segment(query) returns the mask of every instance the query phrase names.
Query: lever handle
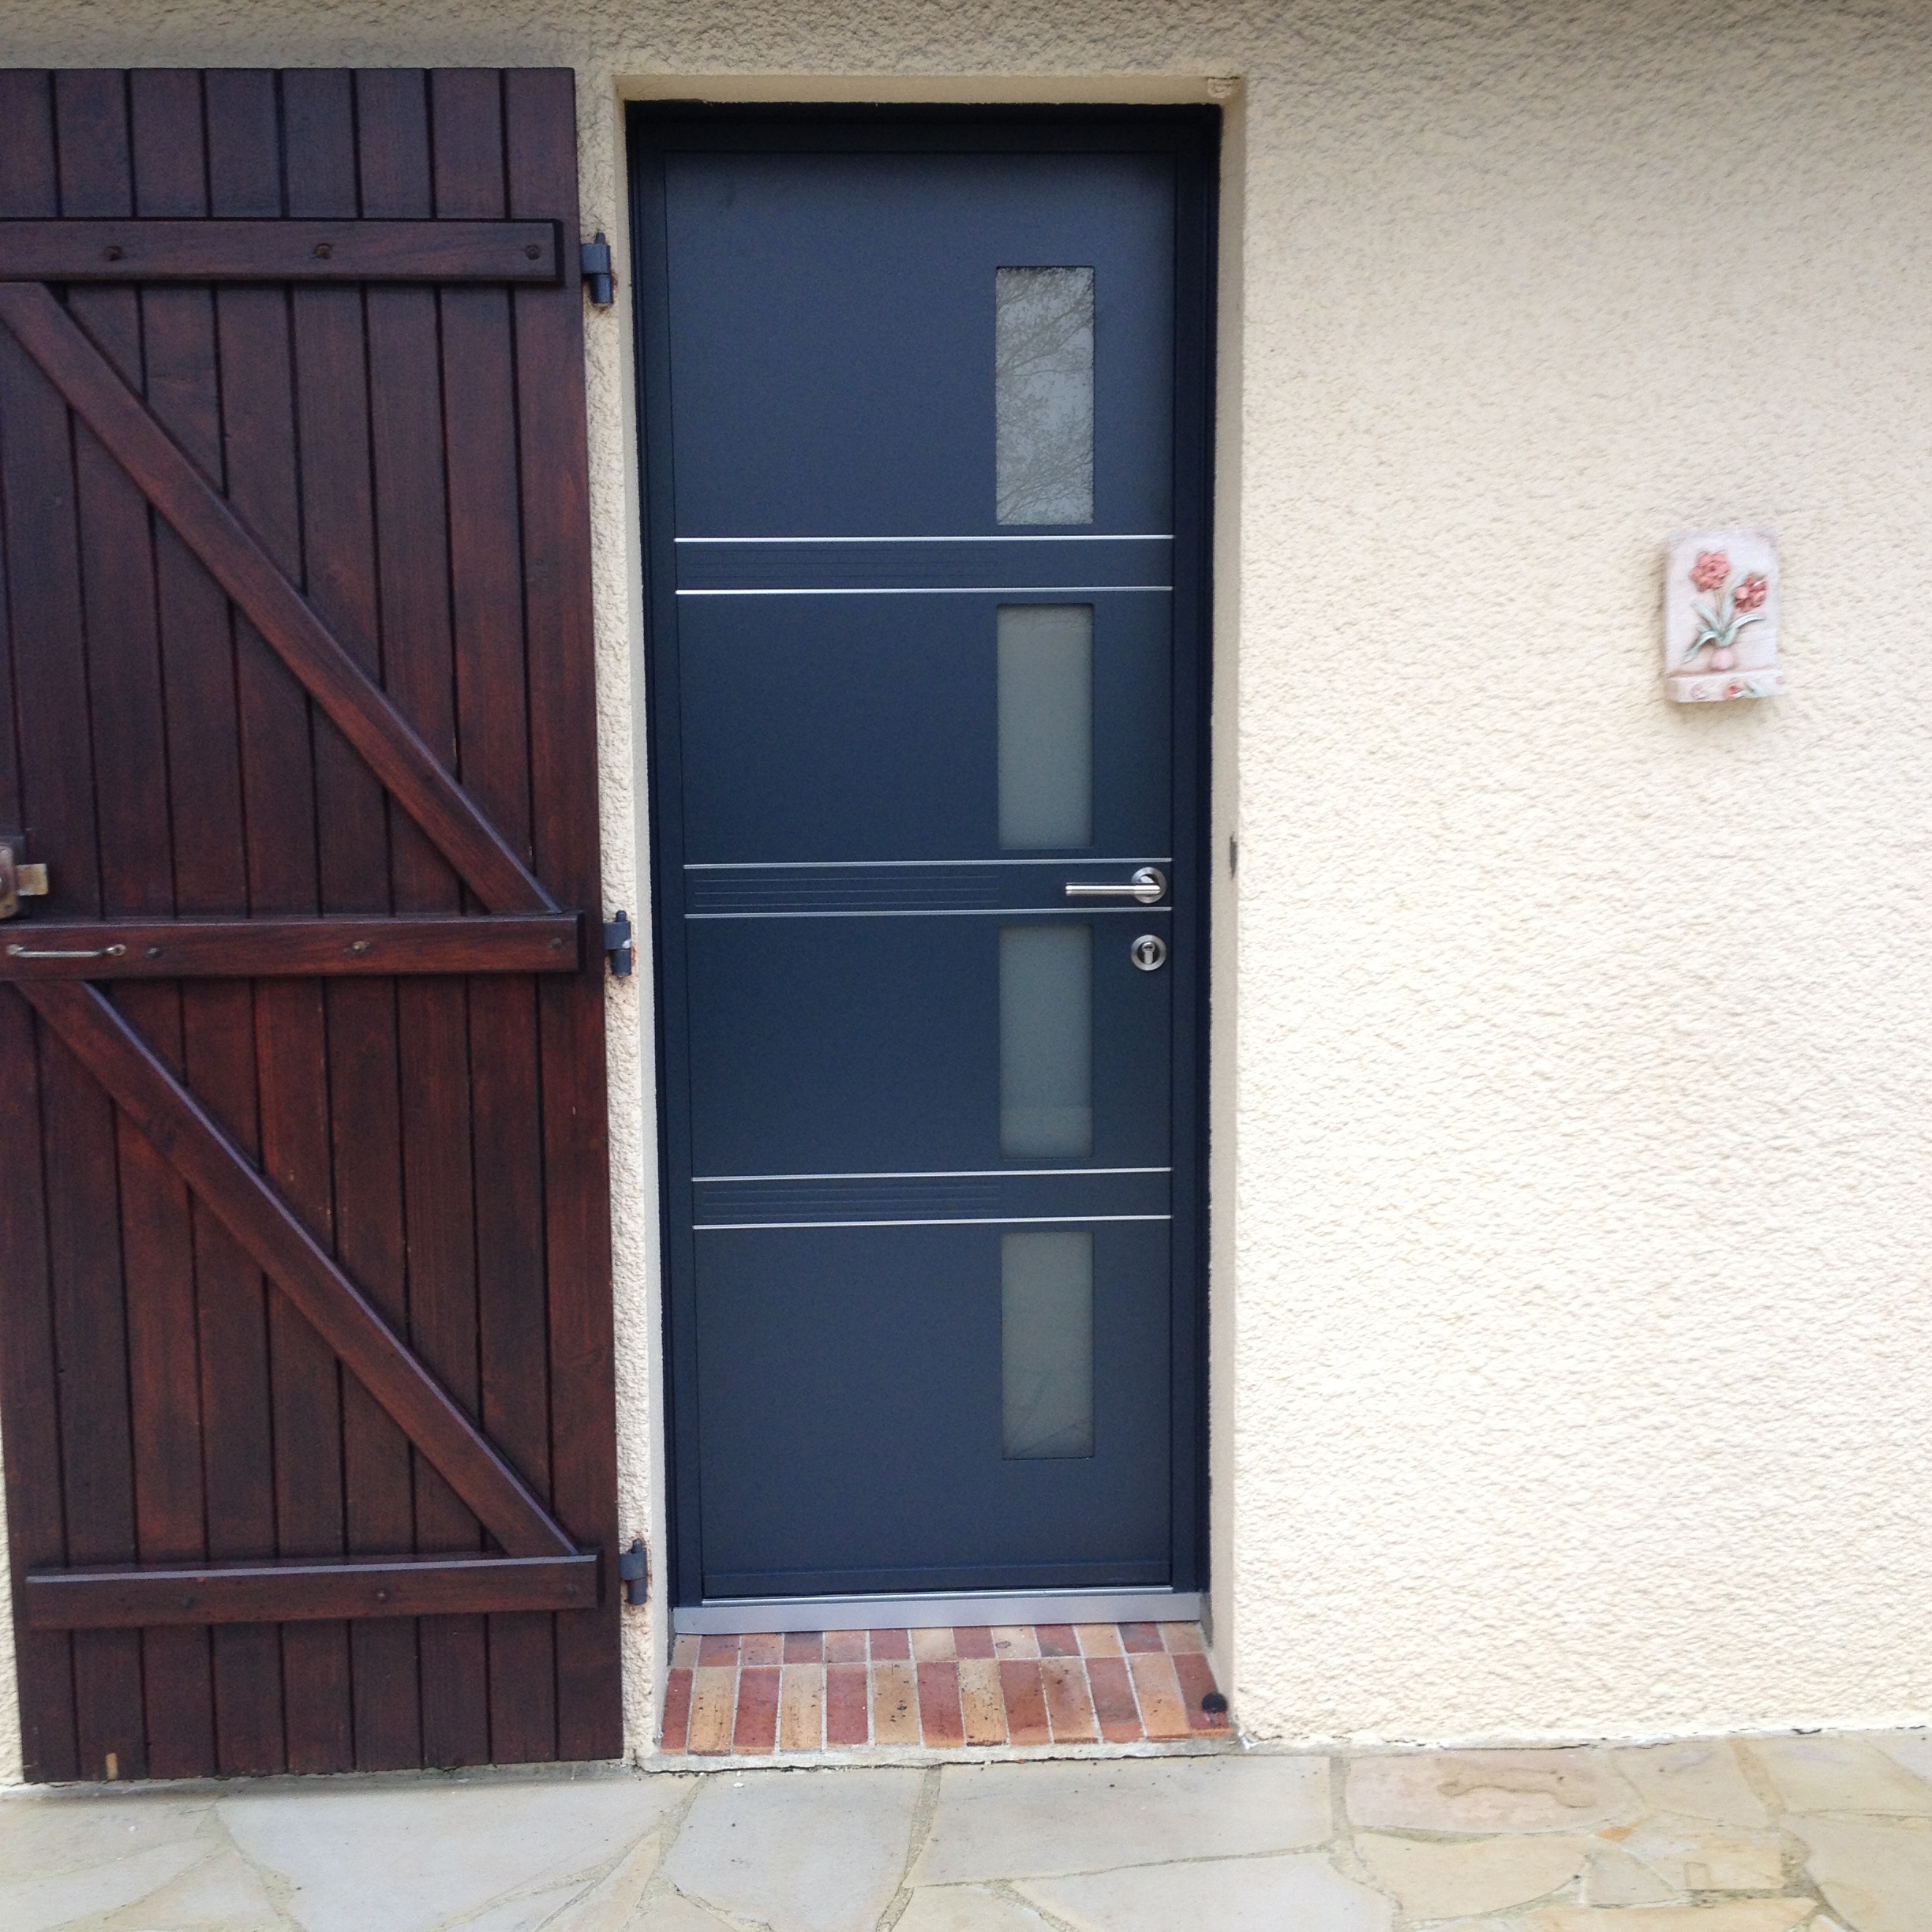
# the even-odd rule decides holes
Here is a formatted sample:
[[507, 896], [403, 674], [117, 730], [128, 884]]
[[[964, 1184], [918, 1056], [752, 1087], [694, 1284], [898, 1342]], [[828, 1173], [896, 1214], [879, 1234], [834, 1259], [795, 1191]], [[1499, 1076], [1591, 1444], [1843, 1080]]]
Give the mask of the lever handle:
[[1167, 888], [1164, 874], [1153, 867], [1143, 867], [1134, 871], [1129, 882], [1114, 883], [1068, 882], [1064, 889], [1069, 899], [1125, 897], [1144, 904], [1154, 904], [1163, 897]]
[[26, 959], [73, 959], [107, 957], [119, 957], [128, 950], [125, 944], [114, 944], [102, 949], [32, 949], [15, 943], [6, 947], [7, 957]]

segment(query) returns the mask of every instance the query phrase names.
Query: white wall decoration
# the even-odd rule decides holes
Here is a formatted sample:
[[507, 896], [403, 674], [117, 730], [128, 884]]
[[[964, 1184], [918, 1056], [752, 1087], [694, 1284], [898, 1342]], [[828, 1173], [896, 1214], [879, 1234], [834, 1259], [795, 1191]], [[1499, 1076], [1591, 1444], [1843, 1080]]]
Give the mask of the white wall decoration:
[[1683, 534], [1671, 539], [1668, 547], [1664, 601], [1666, 681], [1670, 697], [1679, 702], [1702, 702], [1781, 695], [1788, 689], [1777, 660], [1779, 563], [1776, 535], [1769, 530], [1747, 529]]

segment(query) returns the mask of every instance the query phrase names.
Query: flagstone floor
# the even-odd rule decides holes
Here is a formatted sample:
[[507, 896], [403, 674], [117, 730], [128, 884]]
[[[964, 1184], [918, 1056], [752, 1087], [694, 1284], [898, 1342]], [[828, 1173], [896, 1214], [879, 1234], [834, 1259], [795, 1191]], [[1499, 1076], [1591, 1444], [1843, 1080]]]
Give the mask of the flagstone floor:
[[906, 1765], [783, 1769], [722, 1758], [715, 1769], [264, 1781], [198, 1786], [19, 1790], [0, 1795], [0, 1927], [7, 1932], [1926, 1932], [1932, 1926], [1932, 1735], [1916, 1732], [1696, 1741], [1648, 1747], [1365, 1754], [1344, 1758], [1217, 1747], [1196, 1755], [994, 1762], [942, 1757]]

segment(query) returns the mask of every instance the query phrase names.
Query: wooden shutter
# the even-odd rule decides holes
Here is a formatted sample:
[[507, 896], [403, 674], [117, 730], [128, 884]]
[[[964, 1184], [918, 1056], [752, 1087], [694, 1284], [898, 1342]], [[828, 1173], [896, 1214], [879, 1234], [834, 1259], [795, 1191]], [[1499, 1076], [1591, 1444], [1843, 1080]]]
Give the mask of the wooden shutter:
[[48, 879], [0, 929], [0, 1394], [28, 1775], [49, 1780], [608, 1757], [621, 1750], [616, 1655], [614, 1433], [588, 540], [572, 77], [564, 71], [0, 73], [0, 845]]

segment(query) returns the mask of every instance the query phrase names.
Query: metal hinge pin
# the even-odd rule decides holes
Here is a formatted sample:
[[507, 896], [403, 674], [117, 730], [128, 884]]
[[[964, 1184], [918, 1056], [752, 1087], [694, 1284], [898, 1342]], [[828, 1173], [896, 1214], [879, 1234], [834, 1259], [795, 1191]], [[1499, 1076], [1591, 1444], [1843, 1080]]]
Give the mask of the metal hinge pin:
[[628, 977], [631, 974], [635, 955], [632, 927], [626, 911], [620, 909], [613, 919], [603, 923], [603, 945], [608, 958], [611, 972], [615, 977]]
[[650, 1556], [642, 1538], [637, 1537], [627, 1551], [620, 1553], [618, 1570], [626, 1603], [633, 1606], [643, 1604], [648, 1601]]

